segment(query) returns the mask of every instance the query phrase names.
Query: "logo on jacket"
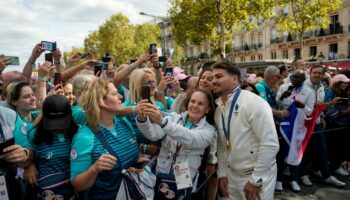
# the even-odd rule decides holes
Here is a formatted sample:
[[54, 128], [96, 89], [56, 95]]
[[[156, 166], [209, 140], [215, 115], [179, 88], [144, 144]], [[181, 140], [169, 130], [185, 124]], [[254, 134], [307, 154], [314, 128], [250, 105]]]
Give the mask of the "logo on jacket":
[[237, 103], [234, 108], [234, 115], [237, 116], [238, 114], [239, 105]]

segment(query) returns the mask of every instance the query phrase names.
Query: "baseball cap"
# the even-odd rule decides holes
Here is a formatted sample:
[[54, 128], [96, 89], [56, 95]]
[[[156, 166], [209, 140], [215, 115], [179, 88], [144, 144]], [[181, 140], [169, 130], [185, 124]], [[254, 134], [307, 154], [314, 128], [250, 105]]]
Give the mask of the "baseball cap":
[[335, 75], [332, 79], [333, 83], [342, 82], [346, 82], [346, 83], [350, 82], [350, 78], [349, 80], [344, 74], [337, 74], [339, 75]]
[[173, 71], [173, 75], [174, 79], [179, 80], [183, 80], [187, 78], [188, 77], [190, 77], [182, 72], [184, 72], [184, 70], [179, 67], [174, 67]]
[[71, 118], [71, 114], [72, 112], [71, 107], [69, 101], [65, 96], [61, 95], [51, 95], [53, 96], [49, 96], [44, 100], [42, 109], [43, 115], [43, 123], [44, 129], [49, 130], [57, 130], [57, 129], [61, 130], [66, 129], [70, 126]]

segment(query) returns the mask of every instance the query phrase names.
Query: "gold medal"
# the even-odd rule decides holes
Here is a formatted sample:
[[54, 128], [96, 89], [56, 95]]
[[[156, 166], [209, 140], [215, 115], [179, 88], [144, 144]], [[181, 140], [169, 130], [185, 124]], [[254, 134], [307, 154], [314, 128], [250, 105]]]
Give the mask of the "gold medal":
[[227, 145], [227, 149], [230, 150], [231, 150], [231, 144], [230, 140], [227, 140], [226, 143]]

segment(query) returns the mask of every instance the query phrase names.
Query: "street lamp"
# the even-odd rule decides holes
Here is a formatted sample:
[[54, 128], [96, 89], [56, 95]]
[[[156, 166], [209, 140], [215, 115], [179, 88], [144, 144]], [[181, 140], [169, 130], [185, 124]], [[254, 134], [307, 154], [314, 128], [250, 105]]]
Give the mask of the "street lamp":
[[163, 28], [161, 27], [159, 27], [163, 29], [163, 39], [164, 41], [162, 51], [163, 56], [167, 55], [166, 54], [166, 36], [165, 25], [165, 21], [167, 18], [168, 17], [159, 16], [150, 14], [143, 12], [141, 12], [138, 14], [146, 16], [151, 17], [153, 18], [155, 23], [158, 24], [157, 21], [157, 19], [159, 19], [161, 24], [162, 24]]

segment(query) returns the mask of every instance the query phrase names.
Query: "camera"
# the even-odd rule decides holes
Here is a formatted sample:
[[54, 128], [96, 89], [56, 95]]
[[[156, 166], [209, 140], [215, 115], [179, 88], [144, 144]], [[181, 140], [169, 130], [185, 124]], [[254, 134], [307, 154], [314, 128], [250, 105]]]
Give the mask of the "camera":
[[51, 51], [55, 51], [57, 46], [56, 42], [41, 41], [41, 46], [43, 50]]
[[108, 64], [103, 62], [95, 62], [94, 65], [94, 74], [97, 75], [99, 73], [100, 76], [102, 74], [102, 70], [108, 70]]
[[151, 96], [150, 92], [151, 94], [150, 87], [146, 85], [147, 86], [143, 86], [142, 88], [142, 92], [141, 97], [142, 99], [146, 99], [149, 101], [147, 102], [151, 102], [150, 96]]

